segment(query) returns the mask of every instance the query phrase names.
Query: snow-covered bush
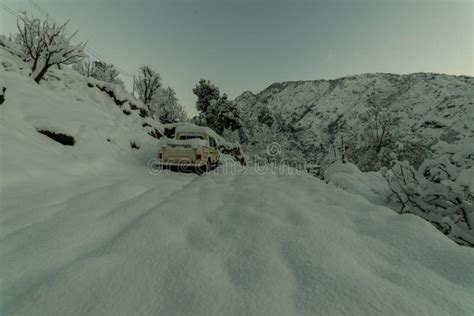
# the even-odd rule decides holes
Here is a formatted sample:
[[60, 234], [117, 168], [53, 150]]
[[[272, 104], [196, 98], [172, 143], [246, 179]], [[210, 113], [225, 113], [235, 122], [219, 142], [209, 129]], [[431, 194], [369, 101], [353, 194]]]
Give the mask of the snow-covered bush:
[[186, 121], [187, 117], [186, 112], [181, 104], [180, 104], [175, 91], [171, 87], [165, 88], [167, 89], [160, 88], [151, 102], [149, 107], [152, 117], [156, 118], [161, 122], [165, 124], [182, 122]]
[[38, 84], [41, 81], [49, 69], [53, 66], [67, 65], [78, 63], [85, 55], [84, 51], [85, 43], [81, 43], [76, 45], [72, 44], [71, 39], [77, 34], [67, 35], [65, 31], [67, 23], [59, 25], [47, 19], [43, 20], [32, 17], [24, 12], [18, 20], [18, 42], [21, 47], [25, 61], [30, 64], [32, 71], [31, 75]]
[[99, 61], [93, 61], [85, 60], [81, 62], [73, 65], [72, 68], [78, 72], [82, 75], [86, 77], [91, 77], [96, 79], [102, 81], [118, 84], [125, 88], [125, 86], [122, 80], [118, 78], [119, 74], [118, 70], [116, 69], [114, 65]]
[[114, 83], [117, 83], [117, 81], [119, 73], [118, 71], [113, 64], [109, 64], [104, 62], [98, 61], [94, 61], [95, 71], [94, 75], [92, 76], [98, 80]]
[[72, 67], [73, 69], [82, 75], [86, 77], [94, 77], [95, 79], [94, 75], [96, 72], [95, 62], [94, 62], [87, 60], [83, 60], [82, 62], [74, 64]]
[[474, 207], [473, 202], [474, 180], [474, 144], [462, 144], [454, 145], [441, 142], [432, 148], [436, 151], [435, 158], [425, 161], [417, 170], [406, 161], [395, 161], [390, 170], [383, 170], [383, 174], [387, 181], [391, 191], [389, 196], [390, 200], [394, 202], [400, 206], [399, 213], [411, 213], [419, 216], [430, 222], [457, 243], [474, 247]]

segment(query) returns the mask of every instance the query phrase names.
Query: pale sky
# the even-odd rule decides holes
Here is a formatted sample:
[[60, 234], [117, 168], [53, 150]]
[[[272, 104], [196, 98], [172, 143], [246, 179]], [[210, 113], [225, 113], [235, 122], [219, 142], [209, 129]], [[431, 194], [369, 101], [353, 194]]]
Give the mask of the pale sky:
[[[209, 79], [232, 98], [247, 90], [258, 92], [273, 83], [290, 80], [332, 79], [348, 75], [376, 72], [404, 73], [421, 72], [474, 75], [474, 51], [473, 0], [343, 0], [339, 1], [203, 0], [131, 1], [113, 0], [0, 0], [1, 3], [15, 10], [26, 10], [37, 16], [43, 16], [41, 8], [58, 21], [70, 20], [69, 31], [79, 30], [78, 39], [88, 42], [88, 47], [125, 72], [135, 73], [140, 65], [148, 64], [161, 73], [164, 85], [173, 87], [188, 112], [195, 114], [195, 98], [191, 90], [200, 78]], [[16, 32], [16, 18], [0, 6], [0, 33]], [[123, 76], [128, 85], [131, 78]]]

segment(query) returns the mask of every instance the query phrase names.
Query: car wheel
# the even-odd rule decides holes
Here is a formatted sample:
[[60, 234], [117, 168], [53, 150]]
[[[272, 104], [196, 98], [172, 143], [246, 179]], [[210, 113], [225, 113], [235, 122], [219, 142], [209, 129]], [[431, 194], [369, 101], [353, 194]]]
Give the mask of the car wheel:
[[197, 167], [195, 170], [196, 174], [201, 175], [205, 173], [210, 171], [212, 168], [211, 160], [209, 159], [208, 159], [205, 165], [201, 166], [202, 167]]

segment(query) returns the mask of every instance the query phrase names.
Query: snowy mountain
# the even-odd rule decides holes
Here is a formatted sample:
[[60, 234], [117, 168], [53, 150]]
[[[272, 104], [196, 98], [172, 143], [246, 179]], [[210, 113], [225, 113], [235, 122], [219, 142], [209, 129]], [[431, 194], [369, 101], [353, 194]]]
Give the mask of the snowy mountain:
[[380, 175], [373, 174], [364, 182], [363, 173], [333, 167], [331, 180], [346, 179], [342, 174], [349, 174], [355, 190], [345, 191], [305, 173], [283, 172], [241, 165], [227, 158], [215, 172], [203, 175], [157, 172], [147, 169], [147, 162], [157, 154], [157, 140], [152, 136], [163, 129], [161, 124], [146, 117], [146, 109], [136, 100], [118, 87], [82, 77], [68, 68], [56, 69], [38, 86], [28, 74], [28, 68], [18, 59], [0, 49], [0, 262], [0, 315], [197, 314], [319, 314], [332, 315], [427, 314], [474, 314], [474, 253], [471, 248], [459, 246], [421, 218], [410, 215], [398, 215], [388, 208], [377, 205], [377, 196], [370, 190], [381, 186]]
[[462, 142], [465, 137], [472, 139], [474, 135], [474, 77], [426, 73], [418, 73], [403, 75], [378, 73], [344, 77], [332, 80], [298, 81], [275, 83], [257, 94], [247, 91], [235, 99], [242, 112], [253, 112], [264, 107], [290, 127], [292, 133], [301, 143], [306, 158], [312, 160], [321, 160], [320, 147], [326, 148], [332, 145], [336, 137], [330, 137], [330, 133], [338, 133], [330, 130], [334, 124], [344, 120], [347, 125], [346, 130], [353, 131], [362, 129], [360, 115], [366, 113], [371, 102], [399, 119], [398, 131], [404, 131], [404, 135], [399, 137], [414, 140], [424, 144], [432, 144], [440, 140], [452, 143]]

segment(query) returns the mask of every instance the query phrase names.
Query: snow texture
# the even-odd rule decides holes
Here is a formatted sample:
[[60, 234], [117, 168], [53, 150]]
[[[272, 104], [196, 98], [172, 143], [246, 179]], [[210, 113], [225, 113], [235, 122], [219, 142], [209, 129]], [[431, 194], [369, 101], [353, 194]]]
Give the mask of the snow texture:
[[335, 162], [325, 171], [325, 178], [328, 183], [336, 186], [354, 194], [362, 196], [375, 205], [387, 206], [387, 203], [389, 188], [385, 179], [379, 172], [362, 172], [354, 165], [350, 163]]

